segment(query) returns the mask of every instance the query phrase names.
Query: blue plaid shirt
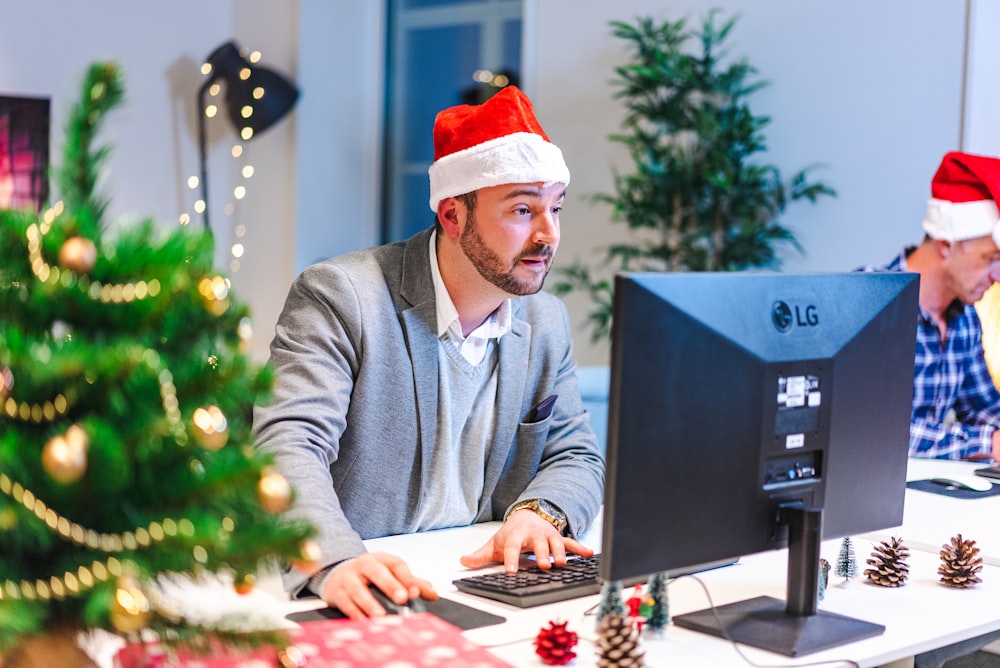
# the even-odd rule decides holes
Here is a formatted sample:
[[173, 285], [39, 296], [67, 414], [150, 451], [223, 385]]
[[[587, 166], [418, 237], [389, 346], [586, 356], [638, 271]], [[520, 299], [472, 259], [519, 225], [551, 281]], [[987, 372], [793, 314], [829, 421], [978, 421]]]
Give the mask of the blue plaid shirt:
[[[974, 307], [955, 301], [946, 312], [947, 333], [943, 343], [938, 327], [923, 307], [919, 308], [916, 342], [914, 384], [909, 449], [910, 456], [947, 459], [964, 459], [976, 454], [989, 454], [992, 449], [992, 434], [1000, 425], [1000, 395], [987, 368], [983, 352], [981, 323]], [[906, 257], [912, 249], [907, 249], [886, 267], [864, 267], [863, 271], [906, 271]]]

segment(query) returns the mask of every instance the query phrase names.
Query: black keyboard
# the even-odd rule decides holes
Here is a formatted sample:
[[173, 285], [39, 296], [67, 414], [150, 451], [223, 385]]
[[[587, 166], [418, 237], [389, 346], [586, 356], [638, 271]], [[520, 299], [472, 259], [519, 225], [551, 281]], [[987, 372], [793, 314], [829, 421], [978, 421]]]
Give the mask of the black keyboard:
[[[544, 570], [535, 565], [522, 568], [515, 574], [503, 572], [482, 574], [454, 580], [453, 583], [460, 591], [524, 608], [536, 606], [600, 593], [602, 581], [598, 578], [599, 554], [592, 557], [570, 557], [565, 566]], [[625, 584], [630, 586], [638, 582], [645, 582], [646, 578]]]
[[[525, 608], [577, 598], [600, 593], [603, 581], [598, 576], [600, 558], [599, 554], [590, 557], [570, 556], [565, 566], [544, 570], [535, 565], [522, 568], [514, 575], [503, 572], [489, 573], [462, 578], [452, 581], [459, 591]], [[693, 574], [734, 564], [738, 559], [727, 559], [668, 572], [670, 578], [688, 574]], [[629, 587], [647, 582], [648, 577], [641, 576], [625, 580], [622, 587]]]

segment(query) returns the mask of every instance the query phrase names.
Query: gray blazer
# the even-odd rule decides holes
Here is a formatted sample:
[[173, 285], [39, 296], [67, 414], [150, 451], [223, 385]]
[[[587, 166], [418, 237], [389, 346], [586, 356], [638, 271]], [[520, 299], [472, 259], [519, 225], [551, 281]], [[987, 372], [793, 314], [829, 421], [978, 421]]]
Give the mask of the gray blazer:
[[[414, 531], [413, 512], [421, 498], [436, 493], [426, 485], [429, 451], [436, 442], [439, 344], [436, 332], [436, 312], [428, 249], [430, 228], [407, 241], [351, 253], [310, 266], [293, 282], [269, 349], [276, 378], [272, 399], [255, 407], [254, 436], [259, 448], [274, 454], [278, 468], [296, 490], [290, 516], [306, 518], [316, 526], [325, 565], [364, 553], [363, 539]], [[512, 328], [499, 342], [497, 414], [496, 438], [487, 455], [484, 489], [476, 521], [501, 520], [508, 507], [523, 498], [546, 498], [565, 511], [573, 536], [590, 525], [603, 499], [604, 458], [582, 406], [575, 371], [568, 316], [561, 300], [542, 292], [513, 300]], [[552, 393], [559, 396], [551, 416], [535, 423], [524, 422], [531, 409]], [[285, 585], [295, 593], [303, 587], [307, 576], [293, 571], [286, 574]]]

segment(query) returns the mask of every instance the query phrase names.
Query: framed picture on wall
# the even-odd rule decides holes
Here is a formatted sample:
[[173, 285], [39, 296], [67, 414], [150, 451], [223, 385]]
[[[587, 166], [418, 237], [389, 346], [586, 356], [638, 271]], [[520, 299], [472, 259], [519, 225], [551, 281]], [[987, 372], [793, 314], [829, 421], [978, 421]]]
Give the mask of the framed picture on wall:
[[0, 95], [0, 208], [28, 209], [38, 212], [47, 201], [49, 190], [48, 174], [49, 162], [50, 100], [46, 98], [16, 97]]

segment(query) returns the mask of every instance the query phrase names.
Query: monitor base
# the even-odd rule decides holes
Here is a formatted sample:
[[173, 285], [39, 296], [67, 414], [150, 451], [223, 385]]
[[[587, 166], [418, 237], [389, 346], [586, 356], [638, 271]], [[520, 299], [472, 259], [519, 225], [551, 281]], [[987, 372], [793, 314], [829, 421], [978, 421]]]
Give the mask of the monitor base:
[[784, 601], [772, 597], [763, 596], [717, 607], [718, 619], [711, 609], [702, 610], [677, 616], [671, 621], [677, 626], [713, 635], [787, 656], [799, 656], [882, 634], [885, 630], [885, 626], [833, 613], [821, 611], [807, 616], [788, 615]]

